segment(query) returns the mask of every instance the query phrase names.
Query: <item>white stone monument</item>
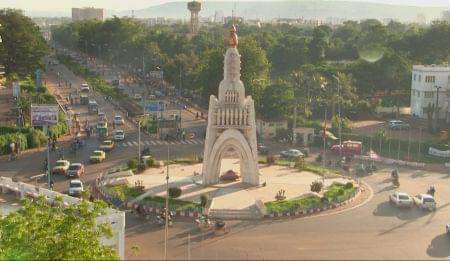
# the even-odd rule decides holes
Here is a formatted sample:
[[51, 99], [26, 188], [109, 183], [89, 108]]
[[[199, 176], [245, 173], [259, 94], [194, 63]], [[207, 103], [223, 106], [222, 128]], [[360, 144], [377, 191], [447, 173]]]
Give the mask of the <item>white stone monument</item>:
[[240, 160], [240, 172], [243, 182], [252, 185], [259, 185], [258, 159], [254, 102], [251, 96], [245, 97], [245, 89], [240, 77], [240, 55], [237, 49], [238, 41], [234, 25], [230, 32], [229, 47], [225, 54], [224, 67], [224, 79], [220, 82], [218, 98], [212, 95], [210, 97], [207, 128], [202, 169], [203, 185], [217, 184], [220, 180], [221, 161], [223, 157], [231, 153], [238, 156]]

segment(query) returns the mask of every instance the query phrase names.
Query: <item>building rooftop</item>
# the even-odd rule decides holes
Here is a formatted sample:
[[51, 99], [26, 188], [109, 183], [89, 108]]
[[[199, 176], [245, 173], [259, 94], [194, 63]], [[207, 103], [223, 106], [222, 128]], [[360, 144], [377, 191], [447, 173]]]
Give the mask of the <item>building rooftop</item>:
[[441, 72], [445, 72], [450, 71], [450, 65], [414, 65], [413, 68], [413, 70], [428, 71]]

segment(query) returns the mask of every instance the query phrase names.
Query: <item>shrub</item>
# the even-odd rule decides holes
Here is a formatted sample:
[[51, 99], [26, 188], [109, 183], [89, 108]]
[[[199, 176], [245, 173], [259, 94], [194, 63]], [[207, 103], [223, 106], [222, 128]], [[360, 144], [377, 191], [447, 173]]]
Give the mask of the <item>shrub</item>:
[[320, 201], [321, 201], [321, 203], [325, 204], [329, 203], [329, 201], [327, 197], [325, 196], [323, 196]]
[[206, 194], [202, 194], [200, 197], [200, 206], [203, 208], [205, 208], [207, 204], [209, 198], [208, 197]]
[[148, 166], [147, 165], [147, 164], [141, 162], [141, 164], [140, 162], [137, 166], [137, 170], [140, 172], [146, 170]]
[[133, 159], [129, 160], [127, 164], [129, 169], [137, 169], [138, 165], [138, 160], [136, 159]]
[[349, 189], [353, 188], [353, 183], [351, 182], [347, 182], [344, 187], [346, 190]]
[[149, 167], [153, 167], [155, 165], [155, 161], [154, 158], [150, 158], [146, 160], [146, 166]]
[[181, 188], [177, 187], [172, 187], [170, 188], [169, 189], [169, 197], [172, 198], [177, 198], [181, 196], [182, 192]]
[[322, 190], [323, 186], [323, 183], [319, 181], [314, 181], [311, 185], [310, 187], [312, 192], [314, 192], [318, 193]]

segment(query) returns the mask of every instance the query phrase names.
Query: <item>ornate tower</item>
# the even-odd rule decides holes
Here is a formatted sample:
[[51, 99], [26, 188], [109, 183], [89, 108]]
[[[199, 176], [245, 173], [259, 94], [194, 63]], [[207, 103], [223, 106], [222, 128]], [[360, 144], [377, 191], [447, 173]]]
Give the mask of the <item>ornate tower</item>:
[[198, 15], [201, 10], [201, 3], [197, 1], [193, 0], [195, 1], [188, 2], [187, 6], [189, 11], [191, 12], [191, 22], [190, 20], [191, 26], [191, 32], [192, 34], [196, 34], [198, 32], [199, 24], [199, 17]]
[[214, 184], [219, 182], [220, 168], [222, 158], [230, 153], [236, 155], [240, 160], [240, 165], [241, 175], [243, 182], [253, 185], [259, 185], [259, 177], [257, 161], [257, 147], [254, 102], [251, 96], [245, 97], [245, 89], [240, 77], [240, 55], [237, 48], [238, 44], [238, 39], [236, 33], [236, 29], [234, 25], [230, 31], [229, 43], [229, 47], [226, 52], [224, 62], [224, 77], [219, 86], [219, 91], [218, 98], [213, 95], [210, 96], [208, 120], [204, 152], [202, 173], [204, 185]]

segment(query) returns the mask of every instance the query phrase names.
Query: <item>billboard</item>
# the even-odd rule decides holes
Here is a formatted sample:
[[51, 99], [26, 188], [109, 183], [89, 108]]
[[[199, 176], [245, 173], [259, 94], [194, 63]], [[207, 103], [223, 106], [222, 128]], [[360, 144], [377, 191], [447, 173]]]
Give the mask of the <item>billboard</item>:
[[145, 111], [148, 112], [152, 113], [153, 112], [161, 112], [165, 110], [165, 106], [164, 101], [155, 100], [153, 101], [147, 101], [145, 105]]
[[31, 122], [32, 126], [46, 126], [56, 124], [58, 123], [58, 110], [59, 112], [58, 106], [54, 105], [31, 105]]

